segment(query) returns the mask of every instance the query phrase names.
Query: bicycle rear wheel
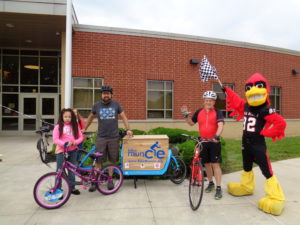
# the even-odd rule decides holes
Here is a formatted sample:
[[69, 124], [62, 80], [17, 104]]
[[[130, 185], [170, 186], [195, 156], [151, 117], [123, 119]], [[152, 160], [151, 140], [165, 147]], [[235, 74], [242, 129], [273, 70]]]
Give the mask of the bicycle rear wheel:
[[[121, 186], [123, 182], [123, 175], [121, 170], [119, 167], [112, 165], [107, 165], [102, 169], [101, 174], [98, 174], [97, 179], [98, 183], [96, 185], [99, 192], [106, 195], [112, 194], [118, 191], [118, 190]], [[109, 175], [109, 171], [112, 171], [112, 176]]]
[[43, 163], [47, 163], [46, 159], [47, 153], [47, 145], [45, 144], [43, 139], [41, 138], [40, 138], [37, 143], [37, 149], [38, 149], [41, 160]]
[[[57, 174], [56, 172], [52, 172], [44, 175], [40, 178], [39, 178], [34, 187], [33, 193], [36, 203], [42, 207], [48, 209], [53, 209], [58, 208], [65, 204], [68, 200], [70, 196], [71, 192], [71, 188], [69, 183], [67, 179], [63, 176], [62, 175], [61, 179], [57, 180]], [[56, 182], [60, 182], [59, 183], [57, 187], [55, 191], [53, 188], [55, 187]]]
[[196, 161], [198, 162], [193, 162], [192, 167], [192, 169], [189, 182], [189, 197], [190, 205], [193, 210], [197, 210], [198, 209], [200, 205], [202, 200], [204, 187], [204, 183], [203, 168], [200, 161]]
[[171, 181], [176, 184], [179, 184], [183, 182], [186, 176], [186, 167], [185, 163], [181, 158], [177, 157], [175, 157], [177, 164], [176, 163], [174, 159], [172, 157], [169, 166], [168, 171], [170, 178]]

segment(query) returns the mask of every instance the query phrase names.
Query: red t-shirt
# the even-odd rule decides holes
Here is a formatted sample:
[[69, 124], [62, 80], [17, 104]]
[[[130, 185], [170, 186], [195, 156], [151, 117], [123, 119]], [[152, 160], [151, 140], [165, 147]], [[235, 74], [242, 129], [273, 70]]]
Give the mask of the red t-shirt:
[[199, 129], [199, 135], [201, 138], [210, 139], [215, 138], [218, 127], [218, 123], [220, 122], [224, 122], [224, 117], [221, 111], [218, 109], [213, 108], [208, 112], [204, 109], [198, 109], [194, 114], [192, 118], [193, 123], [198, 123]]

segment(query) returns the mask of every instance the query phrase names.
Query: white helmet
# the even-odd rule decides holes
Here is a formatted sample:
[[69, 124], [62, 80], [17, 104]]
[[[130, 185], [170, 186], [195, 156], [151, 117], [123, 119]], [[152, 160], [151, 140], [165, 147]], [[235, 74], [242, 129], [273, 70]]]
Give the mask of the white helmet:
[[213, 91], [206, 91], [205, 93], [204, 91], [203, 98], [207, 98], [216, 100], [217, 98], [217, 94]]

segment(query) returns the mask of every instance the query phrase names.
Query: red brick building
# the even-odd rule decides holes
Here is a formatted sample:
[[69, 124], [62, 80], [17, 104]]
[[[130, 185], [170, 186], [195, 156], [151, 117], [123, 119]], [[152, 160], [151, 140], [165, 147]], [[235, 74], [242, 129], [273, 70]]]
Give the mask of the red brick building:
[[[104, 83], [113, 86], [115, 93], [114, 97], [121, 102], [130, 120], [151, 120], [155, 119], [182, 120], [180, 109], [181, 105], [186, 104], [193, 111], [201, 105], [203, 91], [213, 89], [220, 93], [219, 84], [214, 80], [204, 83], [200, 81], [199, 72], [199, 64], [191, 64], [190, 59], [196, 59], [200, 62], [205, 54], [212, 65], [216, 67], [221, 81], [225, 84], [229, 84], [240, 96], [244, 97], [244, 83], [250, 75], [256, 72], [262, 73], [268, 80], [272, 90], [271, 96], [272, 104], [281, 115], [288, 119], [300, 119], [300, 105], [298, 101], [300, 95], [297, 91], [300, 87], [300, 75], [292, 71], [300, 68], [300, 52], [261, 45], [182, 35], [144, 31], [78, 25], [74, 27], [73, 42], [73, 65], [72, 69], [73, 77], [85, 77], [102, 78]], [[170, 81], [171, 89], [158, 89], [161, 81]], [[164, 98], [169, 98], [171, 102], [162, 102], [158, 96], [162, 97], [169, 90], [172, 97], [164, 96]], [[219, 101], [217, 106], [224, 109], [224, 101]], [[152, 84], [151, 81], [158, 81], [158, 84]], [[150, 89], [146, 86], [152, 85], [154, 89]], [[151, 93], [157, 89], [158, 94]], [[219, 96], [223, 100], [221, 92]]]
[[43, 124], [41, 118], [51, 124], [56, 124], [60, 107], [75, 107], [86, 117], [89, 113], [93, 104], [100, 100], [100, 89], [103, 84], [111, 85], [114, 89], [114, 98], [120, 102], [126, 113], [132, 128], [144, 130], [159, 126], [189, 128], [182, 119], [180, 107], [187, 104], [191, 112], [202, 106], [202, 93], [207, 90], [215, 90], [218, 94], [217, 107], [223, 110], [226, 120], [224, 136], [231, 137], [240, 137], [242, 125], [233, 121], [225, 110], [224, 94], [221, 92], [219, 84], [214, 80], [204, 83], [200, 81], [198, 69], [202, 58], [205, 54], [212, 65], [216, 67], [221, 81], [235, 90], [239, 95], [244, 97], [244, 83], [251, 74], [261, 72], [268, 80], [271, 87], [271, 100], [273, 107], [288, 121], [287, 136], [300, 136], [299, 126], [300, 122], [300, 92], [300, 52], [292, 50], [262, 45], [204, 37], [150, 31], [82, 25], [79, 26], [74, 8], [64, 0], [57, 1], [47, 0], [23, 0], [11, 1], [0, 1], [0, 33], [6, 35], [0, 35], [0, 103], [2, 107], [0, 111], [0, 135], [30, 134]]

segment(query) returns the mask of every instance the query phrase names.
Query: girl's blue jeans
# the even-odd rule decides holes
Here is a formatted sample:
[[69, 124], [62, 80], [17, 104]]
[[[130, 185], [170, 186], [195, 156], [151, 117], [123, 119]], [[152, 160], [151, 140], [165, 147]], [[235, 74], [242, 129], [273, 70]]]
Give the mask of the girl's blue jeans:
[[[77, 164], [77, 151], [75, 150], [68, 152], [68, 161], [75, 165]], [[56, 171], [58, 171], [62, 166], [64, 160], [64, 156], [63, 153], [61, 153], [56, 155], [57, 168]], [[72, 172], [68, 171], [68, 179], [70, 183], [72, 189], [76, 188], [75, 187], [75, 176]]]

